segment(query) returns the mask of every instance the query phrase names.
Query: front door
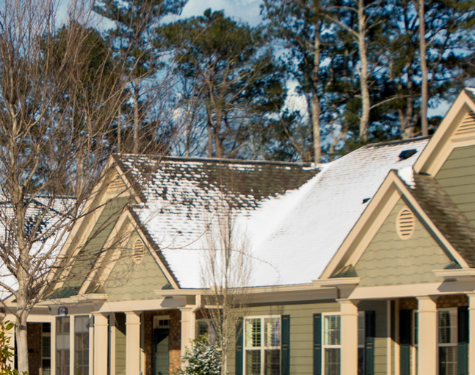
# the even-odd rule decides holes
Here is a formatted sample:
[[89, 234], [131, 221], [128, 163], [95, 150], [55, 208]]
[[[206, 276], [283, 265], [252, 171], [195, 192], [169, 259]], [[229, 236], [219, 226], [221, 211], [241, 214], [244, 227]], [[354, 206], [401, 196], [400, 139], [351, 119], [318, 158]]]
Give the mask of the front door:
[[169, 375], [169, 330], [170, 329], [166, 328], [153, 329], [153, 375]]

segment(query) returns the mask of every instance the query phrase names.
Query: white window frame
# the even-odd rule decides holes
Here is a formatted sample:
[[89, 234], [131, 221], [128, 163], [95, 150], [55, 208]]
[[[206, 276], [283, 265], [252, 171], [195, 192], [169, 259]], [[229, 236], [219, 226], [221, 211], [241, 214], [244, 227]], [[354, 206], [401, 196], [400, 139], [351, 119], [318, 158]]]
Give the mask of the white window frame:
[[[168, 328], [170, 328], [170, 316], [168, 315], [154, 315], [153, 318], [153, 329]], [[164, 325], [162, 325], [161, 326], [160, 321], [168, 321], [168, 324]]]
[[[339, 349], [340, 353], [340, 375], [344, 375], [345, 374], [341, 374], [341, 346], [342, 348], [341, 341], [341, 315], [338, 311], [338, 313], [323, 313], [322, 316], [322, 326], [321, 330], [322, 334], [322, 362], [321, 360], [322, 366], [322, 375], [327, 375], [325, 371], [325, 361], [326, 355], [325, 353], [326, 349]], [[340, 319], [340, 332], [339, 345], [333, 345], [325, 344], [325, 317], [329, 317], [327, 316], [338, 316]]]
[[457, 349], [458, 343], [456, 338], [455, 342], [447, 343], [440, 343], [440, 312], [448, 311], [450, 313], [454, 313], [455, 319], [454, 331], [454, 335], [457, 339], [458, 330], [458, 310], [455, 306], [451, 308], [443, 308], [437, 309], [437, 373], [439, 373], [440, 363], [439, 348], [443, 347], [450, 348], [455, 348], [455, 352], [457, 353]]
[[[242, 331], [243, 335], [243, 365], [244, 375], [252, 375], [247, 373], [246, 359], [247, 357], [247, 351], [261, 351], [260, 375], [265, 375], [265, 350], [279, 350], [281, 359], [282, 353], [282, 320], [281, 315], [262, 315], [260, 316], [248, 316], [244, 317], [243, 322]], [[264, 320], [271, 318], [279, 318], [280, 334], [280, 346], [265, 346], [265, 333]], [[248, 347], [246, 337], [246, 321], [260, 318], [261, 322], [261, 347]], [[280, 373], [282, 370], [280, 367]]]

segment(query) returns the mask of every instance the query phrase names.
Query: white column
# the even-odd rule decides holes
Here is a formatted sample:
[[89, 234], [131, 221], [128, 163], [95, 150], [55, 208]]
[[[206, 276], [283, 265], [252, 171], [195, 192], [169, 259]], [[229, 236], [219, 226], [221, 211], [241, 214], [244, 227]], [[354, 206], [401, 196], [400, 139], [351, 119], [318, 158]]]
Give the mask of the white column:
[[75, 318], [74, 314], [69, 316], [70, 320], [70, 343], [69, 347], [70, 355], [70, 372], [69, 370], [70, 375], [75, 375], [75, 353], [74, 342], [75, 336], [74, 338], [75, 332], [75, 328], [74, 330], [75, 324]]
[[93, 313], [94, 317], [94, 346], [92, 352], [94, 356], [94, 375], [98, 375], [107, 374], [107, 365], [108, 343], [108, 320], [106, 316], [100, 313]]
[[134, 312], [126, 312], [126, 375], [138, 375], [140, 372], [140, 313]]
[[341, 374], [348, 375], [357, 375], [358, 365], [358, 314], [357, 301], [353, 301], [346, 299], [341, 299], [337, 301], [340, 303], [341, 326]]
[[469, 305], [469, 362], [469, 375], [475, 375], [475, 293], [469, 293], [467, 294]]
[[434, 298], [429, 296], [425, 296], [423, 297], [418, 297], [418, 374], [437, 374], [437, 306]]
[[[51, 321], [51, 331], [50, 335], [51, 339], [51, 346], [50, 350], [51, 350], [50, 356], [51, 360], [51, 375], [56, 375], [56, 321], [57, 321], [56, 317], [53, 317]], [[92, 345], [91, 348], [93, 347]]]
[[193, 311], [193, 308], [180, 308], [181, 314], [181, 357], [183, 357], [186, 351], [186, 349], [190, 344], [191, 340], [195, 339], [195, 325], [196, 321], [195, 314]]

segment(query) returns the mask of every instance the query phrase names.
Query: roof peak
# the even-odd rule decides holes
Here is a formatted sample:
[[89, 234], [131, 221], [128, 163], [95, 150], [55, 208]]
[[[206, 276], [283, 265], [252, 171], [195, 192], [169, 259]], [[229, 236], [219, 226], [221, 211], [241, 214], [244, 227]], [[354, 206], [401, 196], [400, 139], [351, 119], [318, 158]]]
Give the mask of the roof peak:
[[421, 141], [424, 140], [429, 139], [432, 137], [430, 136], [419, 136], [421, 137], [417, 137], [404, 140], [398, 140], [381, 142], [373, 143], [369, 143], [361, 147], [362, 148], [380, 147], [390, 145], [390, 146], [395, 145], [404, 144]]
[[319, 168], [315, 163], [305, 162], [286, 162], [280, 161], [258, 160], [229, 159], [215, 158], [190, 157], [172, 156], [149, 155], [145, 154], [124, 154], [126, 153], [119, 154], [113, 154], [120, 159], [125, 157], [154, 159], [166, 161], [179, 162], [194, 162], [203, 163], [226, 164], [258, 165], [276, 165], [296, 167], [313, 168]]

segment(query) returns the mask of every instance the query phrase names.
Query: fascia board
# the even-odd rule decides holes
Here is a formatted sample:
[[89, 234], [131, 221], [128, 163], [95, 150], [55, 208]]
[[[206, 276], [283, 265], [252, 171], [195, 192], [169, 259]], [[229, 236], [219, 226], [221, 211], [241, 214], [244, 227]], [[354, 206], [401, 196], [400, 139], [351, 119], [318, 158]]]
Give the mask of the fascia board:
[[475, 104], [463, 89], [444, 118], [439, 127], [423, 151], [414, 165], [414, 170], [417, 174], [422, 172], [432, 174], [435, 172], [431, 170], [431, 165], [450, 138], [454, 130], [451, 128], [458, 124], [457, 117], [463, 117], [469, 109], [475, 112]]
[[329, 279], [331, 276], [341, 264], [341, 263], [350, 258], [353, 251], [358, 244], [362, 240], [365, 233], [370, 227], [379, 215], [379, 211], [390, 201], [394, 201], [390, 198], [394, 195], [394, 187], [393, 182], [395, 178], [395, 174], [394, 171], [390, 171], [388, 175], [381, 185], [374, 197], [369, 201], [368, 205], [335, 254], [321, 275], [319, 279]]
[[400, 178], [396, 175], [395, 183], [397, 187], [401, 192], [402, 195], [404, 196], [411, 207], [416, 213], [429, 231], [449, 254], [458, 262], [461, 267], [465, 269], [470, 268], [465, 260], [445, 237], [440, 231], [437, 227], [428, 216], [411, 193], [408, 187], [404, 184]]
[[154, 250], [160, 251], [157, 244], [154, 243], [152, 239], [149, 240], [150, 236], [145, 232], [146, 229], [140, 224], [139, 220], [129, 207], [126, 211], [130, 218], [130, 219], [142, 240], [147, 247], [150, 253], [157, 263], [169, 282], [171, 283], [174, 289], [180, 289], [179, 285], [175, 277], [172, 272], [167, 265], [163, 263], [159, 256], [158, 256]]

